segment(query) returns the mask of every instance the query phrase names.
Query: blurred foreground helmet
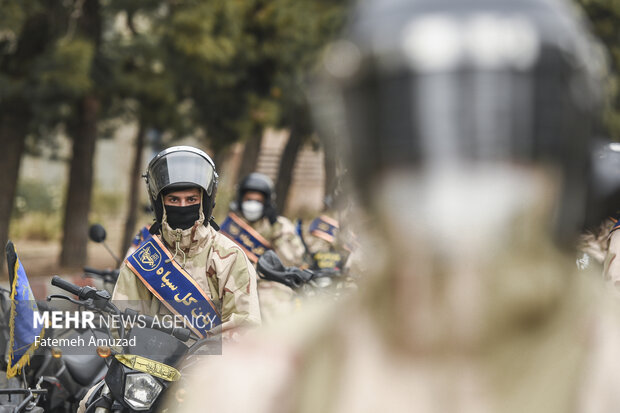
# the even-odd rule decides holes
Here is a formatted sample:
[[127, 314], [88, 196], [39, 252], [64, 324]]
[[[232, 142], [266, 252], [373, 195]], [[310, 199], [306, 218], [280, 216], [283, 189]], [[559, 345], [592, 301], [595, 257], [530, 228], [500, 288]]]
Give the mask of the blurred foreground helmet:
[[588, 223], [592, 226], [600, 224], [601, 221], [607, 217], [620, 217], [620, 143], [601, 140], [596, 140], [593, 146], [592, 157], [592, 193], [592, 197], [597, 203], [592, 206], [591, 216], [593, 221]]
[[189, 146], [175, 146], [162, 151], [150, 161], [145, 175], [150, 201], [155, 212], [157, 222], [161, 223], [163, 212], [163, 207], [161, 196], [173, 191], [197, 187], [202, 189], [203, 197], [203, 210], [206, 224], [211, 216], [215, 203], [218, 181], [218, 176], [215, 170], [215, 164], [207, 154], [200, 150]]
[[348, 137], [344, 153], [349, 154], [352, 173], [363, 200], [369, 202], [374, 179], [383, 171], [401, 169], [426, 170], [485, 162], [533, 163], [557, 165], [562, 175], [561, 205], [555, 225], [561, 237], [572, 235], [583, 220], [589, 171], [588, 141], [600, 107], [600, 73], [604, 65], [604, 58], [567, 2], [547, 0], [515, 0], [508, 2], [492, 2], [480, 0], [378, 0], [362, 2], [351, 22], [347, 38], [333, 43], [326, 54], [327, 89], [334, 90], [327, 103], [317, 105], [317, 116], [331, 129], [323, 132]]
[[267, 176], [261, 173], [253, 172], [242, 179], [238, 187], [238, 201], [240, 205], [245, 192], [254, 191], [261, 193], [265, 196], [265, 205], [269, 205], [275, 197], [274, 192], [274, 185], [272, 180]]

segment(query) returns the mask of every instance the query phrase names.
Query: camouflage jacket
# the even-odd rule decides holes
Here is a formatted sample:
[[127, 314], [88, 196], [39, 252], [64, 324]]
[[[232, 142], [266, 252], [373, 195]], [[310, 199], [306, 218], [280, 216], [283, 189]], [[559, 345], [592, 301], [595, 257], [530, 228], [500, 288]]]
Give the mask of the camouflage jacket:
[[285, 266], [303, 266], [305, 250], [301, 239], [298, 235], [294, 224], [288, 219], [282, 216], [279, 216], [273, 226], [266, 217], [249, 225], [268, 241], [270, 242], [272, 247]]
[[[238, 327], [260, 325], [261, 319], [259, 311], [255, 268], [237, 245], [211, 227], [200, 226], [183, 231], [180, 247], [185, 253], [185, 263], [180, 253], [174, 260], [183, 265], [200, 287], [221, 311], [223, 332]], [[147, 315], [168, 314], [170, 313], [124, 263], [121, 268], [118, 280], [112, 298], [120, 308], [132, 308]], [[170, 252], [174, 254], [175, 249], [169, 247]], [[163, 236], [164, 240], [169, 240], [169, 236]], [[168, 246], [173, 243], [167, 242]]]
[[[400, 270], [393, 266], [369, 279], [360, 294], [330, 306], [322, 304], [315, 311], [305, 311], [283, 325], [261, 331], [260, 336], [250, 337], [238, 346], [230, 346], [224, 356], [203, 361], [198, 371], [220, 371], [217, 377], [202, 375], [187, 391], [184, 405], [175, 405], [175, 412], [195, 412], [205, 400], [210, 400], [210, 407], [220, 413], [251, 410], [257, 412], [374, 412], [384, 410], [392, 412], [567, 412], [584, 413], [616, 411], [620, 409], [620, 397], [614, 377], [620, 376], [620, 334], [617, 327], [620, 320], [617, 303], [607, 297], [597, 278], [571, 275], [572, 260], [536, 246], [530, 254], [513, 257], [511, 249], [499, 258], [484, 277], [475, 271], [473, 283], [481, 289], [462, 290], [462, 277], [426, 278], [411, 271], [409, 265]], [[412, 289], [408, 291], [402, 280], [410, 280]], [[468, 312], [470, 303], [477, 312]]]

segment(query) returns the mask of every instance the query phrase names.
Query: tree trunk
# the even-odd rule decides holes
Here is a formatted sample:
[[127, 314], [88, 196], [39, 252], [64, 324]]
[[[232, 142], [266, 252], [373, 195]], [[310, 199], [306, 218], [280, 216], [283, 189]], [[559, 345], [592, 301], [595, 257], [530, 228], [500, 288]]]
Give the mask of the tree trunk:
[[263, 132], [261, 128], [257, 128], [247, 141], [245, 144], [242, 157], [236, 177], [236, 181], [239, 181], [249, 174], [256, 171], [258, 160], [260, 154]]
[[230, 158], [232, 154], [232, 145], [228, 145], [215, 150], [214, 149], [212, 159], [215, 164], [216, 171], [220, 177], [220, 185], [222, 182], [222, 178], [228, 179], [230, 176], [223, 176], [224, 174], [229, 175], [231, 174], [226, 174], [225, 169], [226, 171], [226, 165]]
[[[4, 194], [0, 198], [0, 242], [3, 249], [6, 244], [8, 239], [9, 227], [17, 186], [20, 165], [25, 146], [25, 140], [28, 122], [26, 119], [20, 118], [9, 113], [5, 113], [0, 119], [0, 155], [0, 186]], [[3, 251], [0, 255], [0, 266], [4, 267], [5, 255]]]
[[294, 124], [291, 129], [289, 138], [282, 154], [280, 161], [275, 190], [276, 194], [276, 203], [278, 211], [282, 214], [285, 209], [290, 188], [292, 181], [294, 167], [296, 163], [297, 156], [302, 146], [304, 140], [302, 135]]
[[135, 150], [133, 164], [130, 177], [130, 188], [128, 209], [121, 246], [119, 257], [124, 257], [136, 232], [136, 228], [139, 205], [140, 193], [140, 179], [142, 171], [144, 142], [145, 143], [146, 128], [143, 121], [139, 120], [138, 130], [134, 146]]
[[90, 211], [93, 182], [93, 163], [97, 134], [96, 126], [100, 103], [96, 97], [90, 95], [81, 99], [78, 105], [76, 124], [72, 132], [73, 144], [73, 151], [69, 175], [69, 184], [67, 192], [63, 230], [62, 252], [60, 258], [60, 265], [64, 267], [81, 267], [86, 263], [88, 234], [88, 216]]
[[[333, 150], [331, 150], [330, 146], [323, 144], [325, 180], [324, 181], [324, 198], [330, 197], [332, 205], [335, 203], [334, 194], [337, 185], [336, 166], [336, 158]], [[330, 207], [326, 205], [327, 209]]]

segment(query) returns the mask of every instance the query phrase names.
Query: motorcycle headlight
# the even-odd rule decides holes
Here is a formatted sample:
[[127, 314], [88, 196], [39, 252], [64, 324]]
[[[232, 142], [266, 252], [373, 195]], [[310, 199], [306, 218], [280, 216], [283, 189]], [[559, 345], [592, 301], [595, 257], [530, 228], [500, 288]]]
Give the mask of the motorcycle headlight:
[[313, 280], [316, 284], [317, 287], [322, 288], [326, 288], [332, 284], [332, 279], [328, 277], [320, 277]]
[[133, 410], [149, 410], [153, 404], [164, 387], [151, 375], [144, 373], [135, 373], [127, 375], [125, 379], [124, 396], [125, 401]]

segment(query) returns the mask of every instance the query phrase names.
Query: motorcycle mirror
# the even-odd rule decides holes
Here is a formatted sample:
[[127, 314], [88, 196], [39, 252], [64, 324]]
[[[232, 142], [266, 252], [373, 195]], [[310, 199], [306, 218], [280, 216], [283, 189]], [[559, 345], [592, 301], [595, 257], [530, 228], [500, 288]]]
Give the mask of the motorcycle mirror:
[[102, 225], [98, 224], [94, 224], [90, 226], [89, 231], [89, 238], [93, 241], [98, 243], [102, 243], [106, 238], [106, 233], [105, 229]]
[[267, 250], [259, 259], [257, 265], [257, 270], [261, 273], [268, 274], [281, 273], [285, 273], [286, 269], [281, 261], [275, 252], [271, 250]]

